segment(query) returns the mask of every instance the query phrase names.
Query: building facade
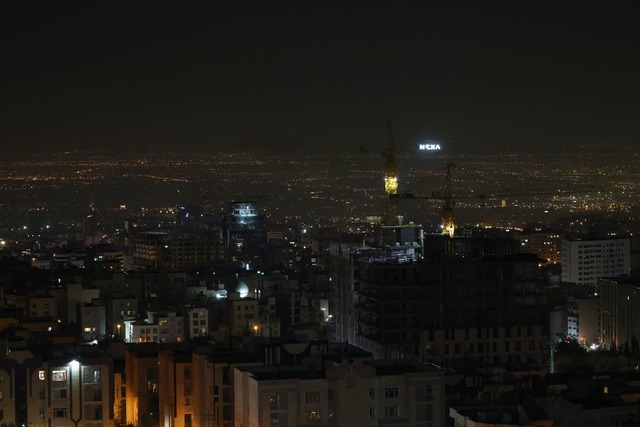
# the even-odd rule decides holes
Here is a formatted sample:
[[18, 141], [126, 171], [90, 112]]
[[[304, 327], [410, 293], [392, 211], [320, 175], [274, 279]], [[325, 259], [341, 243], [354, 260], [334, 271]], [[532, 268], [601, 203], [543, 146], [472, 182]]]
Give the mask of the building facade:
[[[536, 256], [520, 254], [499, 258], [476, 258], [444, 257], [406, 262], [403, 258], [391, 257], [386, 253], [358, 249], [347, 255], [344, 250], [334, 264], [335, 283], [331, 296], [336, 296], [332, 314], [335, 321], [335, 339], [341, 341], [348, 341], [373, 354], [376, 359], [414, 357], [439, 363], [456, 358], [488, 358], [491, 364], [496, 357], [501, 361], [510, 359], [543, 363], [549, 338], [549, 314], [546, 304], [545, 284]], [[530, 331], [530, 339], [535, 341], [532, 348], [526, 342], [504, 350], [467, 345], [469, 337], [480, 340], [496, 335], [496, 347], [499, 335], [505, 337], [514, 329], [522, 331]]]
[[640, 329], [640, 282], [632, 279], [599, 279], [598, 284], [598, 292], [600, 304], [600, 342], [606, 348], [620, 348], [624, 346], [629, 346], [631, 351], [640, 351], [638, 344]]
[[609, 277], [615, 278], [630, 275], [630, 239], [613, 237], [605, 239], [567, 238], [562, 239], [562, 281], [588, 286], [596, 286], [598, 279]]
[[61, 427], [73, 425], [81, 427], [114, 427], [113, 398], [113, 364], [110, 356], [90, 356], [84, 355], [71, 359], [45, 359], [41, 357], [35, 357], [19, 350], [13, 358], [4, 358], [0, 360], [0, 391], [2, 395], [0, 402], [0, 422], [9, 425], [27, 425], [37, 427]]

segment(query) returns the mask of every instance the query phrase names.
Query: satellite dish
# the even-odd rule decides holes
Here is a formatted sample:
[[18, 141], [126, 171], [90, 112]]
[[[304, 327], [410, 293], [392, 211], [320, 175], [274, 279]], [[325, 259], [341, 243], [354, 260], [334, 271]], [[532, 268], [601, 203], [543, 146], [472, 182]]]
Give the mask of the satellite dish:
[[298, 355], [302, 353], [308, 348], [309, 344], [307, 343], [291, 343], [287, 344], [283, 344], [283, 346], [284, 350], [293, 355]]

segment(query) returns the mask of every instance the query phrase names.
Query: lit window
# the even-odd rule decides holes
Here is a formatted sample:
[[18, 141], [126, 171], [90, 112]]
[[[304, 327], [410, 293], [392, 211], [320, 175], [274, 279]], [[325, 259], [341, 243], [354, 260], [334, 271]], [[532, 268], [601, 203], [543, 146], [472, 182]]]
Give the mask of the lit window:
[[91, 383], [95, 384], [100, 383], [101, 376], [101, 372], [100, 368], [85, 367], [83, 371], [83, 382], [86, 383]]
[[54, 408], [53, 410], [53, 414], [54, 418], [66, 418], [66, 408]]
[[65, 370], [53, 370], [52, 373], [51, 377], [52, 381], [67, 381], [67, 371]]
[[38, 374], [39, 380], [45, 380], [46, 376], [45, 375], [45, 371], [43, 370], [39, 370]]
[[279, 405], [279, 393], [273, 393], [269, 395], [269, 400], [271, 410], [272, 409], [278, 409]]
[[307, 411], [306, 412], [306, 420], [312, 422], [320, 422], [321, 420], [321, 415], [320, 411], [316, 410], [309, 410]]

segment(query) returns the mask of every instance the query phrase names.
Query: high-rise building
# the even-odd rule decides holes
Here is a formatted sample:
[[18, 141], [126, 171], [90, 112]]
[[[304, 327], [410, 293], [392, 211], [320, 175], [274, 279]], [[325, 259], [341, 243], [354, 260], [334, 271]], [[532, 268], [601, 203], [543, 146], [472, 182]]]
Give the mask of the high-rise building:
[[[418, 357], [438, 363], [453, 363], [455, 359], [472, 358], [491, 363], [518, 361], [542, 364], [546, 356], [549, 339], [549, 319], [543, 281], [536, 256], [514, 255], [501, 258], [481, 258], [447, 257], [424, 259], [410, 259], [403, 255], [390, 256], [386, 251], [370, 248], [347, 249], [336, 245], [333, 252], [336, 258], [332, 268], [333, 280], [331, 315], [334, 321], [334, 338], [339, 341], [348, 341], [382, 359], [387, 358]], [[469, 345], [472, 336], [482, 347]]]
[[630, 275], [630, 243], [629, 238], [623, 237], [597, 238], [588, 238], [563, 238], [562, 243], [562, 281], [580, 285], [595, 286], [599, 278], [616, 278]]
[[626, 345], [635, 347], [632, 351], [640, 351], [638, 343], [640, 339], [639, 333], [640, 329], [640, 281], [628, 279], [599, 279], [598, 284], [598, 294], [600, 302], [600, 342], [606, 348], [619, 348]]
[[128, 237], [129, 256], [126, 263], [128, 269], [141, 269], [165, 267], [171, 269], [184, 269], [198, 267], [210, 267], [226, 261], [227, 257], [227, 249], [221, 238], [215, 233], [190, 233], [172, 232], [174, 233], [145, 231], [134, 233]]
[[255, 202], [232, 202], [230, 208], [223, 218], [222, 227], [225, 241], [227, 245], [230, 259], [233, 261], [241, 263], [257, 258], [264, 259], [266, 252], [266, 246], [267, 236], [264, 224], [264, 215], [260, 213]]

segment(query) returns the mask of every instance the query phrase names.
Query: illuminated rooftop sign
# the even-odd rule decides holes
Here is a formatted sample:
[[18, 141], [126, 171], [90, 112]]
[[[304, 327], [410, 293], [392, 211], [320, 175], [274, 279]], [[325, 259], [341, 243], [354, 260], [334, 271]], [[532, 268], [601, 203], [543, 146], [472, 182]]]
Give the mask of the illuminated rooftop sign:
[[439, 151], [441, 148], [440, 144], [436, 143], [422, 143], [424, 144], [419, 144], [419, 147], [418, 147], [420, 151]]

